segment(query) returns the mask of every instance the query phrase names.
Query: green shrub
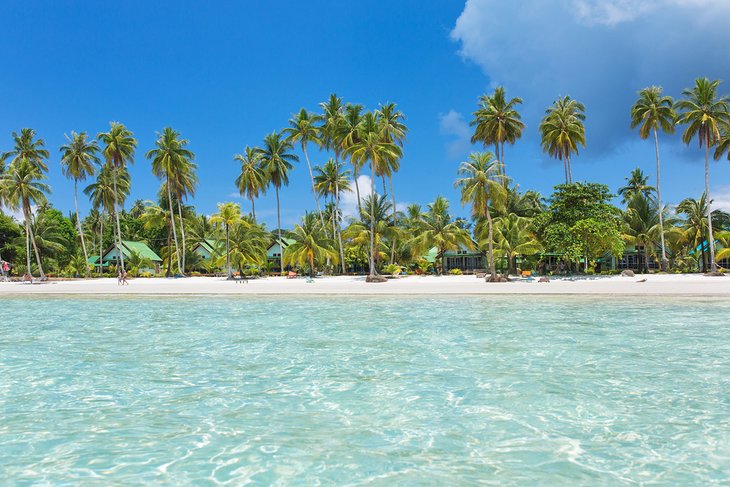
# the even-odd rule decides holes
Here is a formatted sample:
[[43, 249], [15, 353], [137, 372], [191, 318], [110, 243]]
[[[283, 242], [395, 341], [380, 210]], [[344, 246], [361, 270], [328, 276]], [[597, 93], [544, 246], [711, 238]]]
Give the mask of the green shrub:
[[402, 271], [402, 267], [396, 264], [387, 264], [383, 269], [383, 273], [385, 274], [394, 275], [392, 276], [399, 275]]
[[139, 273], [138, 277], [143, 278], [150, 278], [155, 276], [152, 273], [148, 272], [142, 272], [140, 273]]
[[461, 275], [463, 274], [460, 268], [455, 268], [450, 270], [447, 272], [451, 275]]

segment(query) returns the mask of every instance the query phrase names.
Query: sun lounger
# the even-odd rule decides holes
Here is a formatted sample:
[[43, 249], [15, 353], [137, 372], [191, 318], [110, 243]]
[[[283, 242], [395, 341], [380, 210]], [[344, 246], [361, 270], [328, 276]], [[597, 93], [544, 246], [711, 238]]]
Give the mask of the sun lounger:
[[288, 280], [289, 279], [298, 277], [297, 276], [297, 273], [293, 271], [289, 271], [287, 275]]

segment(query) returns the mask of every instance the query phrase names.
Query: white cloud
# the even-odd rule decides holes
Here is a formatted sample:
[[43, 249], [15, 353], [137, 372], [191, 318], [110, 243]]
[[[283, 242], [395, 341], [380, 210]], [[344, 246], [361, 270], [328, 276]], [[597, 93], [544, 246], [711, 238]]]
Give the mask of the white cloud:
[[720, 209], [730, 213], [730, 186], [722, 186], [713, 190], [711, 187], [712, 207], [713, 210]]
[[445, 114], [439, 114], [439, 129], [442, 134], [455, 137], [455, 139], [447, 143], [446, 147], [447, 155], [450, 160], [455, 160], [463, 156], [468, 152], [470, 145], [470, 129], [468, 123], [460, 112], [451, 109]]
[[[354, 181], [350, 181], [352, 190], [348, 192], [344, 192], [341, 194], [340, 207], [344, 218], [353, 217], [357, 214], [358, 203], [356, 190]], [[370, 191], [371, 178], [366, 175], [360, 175], [357, 179], [361, 199], [363, 199]]]

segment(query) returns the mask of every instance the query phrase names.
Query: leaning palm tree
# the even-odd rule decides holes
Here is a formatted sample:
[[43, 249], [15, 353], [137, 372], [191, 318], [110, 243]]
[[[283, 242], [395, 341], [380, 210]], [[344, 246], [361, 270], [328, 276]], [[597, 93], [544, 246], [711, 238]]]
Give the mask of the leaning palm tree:
[[333, 240], [328, 237], [325, 229], [317, 217], [313, 213], [306, 212], [300, 224], [296, 224], [293, 230], [287, 235], [294, 241], [288, 245], [284, 251], [284, 261], [289, 264], [293, 264], [302, 266], [308, 265], [312, 278], [315, 274], [315, 265], [322, 262], [330, 259], [336, 263], [338, 257]]
[[121, 268], [124, 272], [124, 258], [121, 250], [122, 244], [122, 239], [118, 207], [121, 199], [117, 186], [117, 175], [126, 169], [126, 165], [134, 163], [134, 154], [137, 144], [132, 132], [127, 129], [123, 124], [116, 122], [111, 122], [109, 131], [97, 134], [97, 139], [104, 145], [102, 152], [107, 165], [115, 170], [111, 171], [114, 190], [114, 199], [113, 210], [116, 222], [116, 242]]
[[174, 192], [177, 201], [178, 215], [181, 232], [181, 258], [183, 270], [186, 270], [186, 251], [187, 247], [186, 243], [185, 224], [186, 220], [184, 214], [186, 209], [190, 210], [191, 207], [183, 204], [183, 199], [194, 196], [198, 183], [198, 178], [196, 172], [197, 165], [187, 158], [183, 164], [180, 171], [177, 172], [173, 181]]
[[32, 229], [32, 204], [39, 205], [46, 202], [45, 193], [50, 192], [50, 187], [41, 181], [46, 178], [38, 166], [30, 160], [26, 159], [14, 160], [0, 179], [0, 191], [3, 203], [13, 210], [21, 210], [24, 217], [25, 229], [27, 273], [32, 276], [31, 265], [31, 243], [35, 253], [36, 261], [41, 279], [45, 278], [36, 241]]
[[[95, 140], [89, 140], [86, 132], [76, 133], [72, 131], [70, 137], [66, 135], [68, 143], [63, 145], [60, 150], [62, 154], [61, 164], [64, 176], [73, 178], [74, 184], [74, 199], [76, 214], [77, 226], [82, 246], [84, 257], [88, 263], [88, 254], [84, 238], [84, 233], [81, 226], [81, 220], [79, 215], [78, 198], [78, 182], [85, 180], [87, 176], [93, 176], [95, 172], [95, 165], [100, 163], [100, 159], [97, 155], [99, 148]], [[87, 265], [86, 277], [89, 277], [90, 272]]]
[[578, 154], [578, 145], [585, 146], [585, 106], [581, 103], [566, 96], [555, 101], [553, 106], [546, 110], [546, 114], [539, 125], [543, 150], [551, 156], [560, 160], [564, 164], [565, 180], [566, 184], [572, 184], [572, 172], [570, 160], [572, 153]]
[[45, 147], [44, 139], [36, 138], [36, 132], [30, 128], [23, 128], [19, 133], [13, 132], [12, 136], [14, 143], [14, 148], [6, 153], [2, 154], [2, 159], [10, 159], [11, 164], [18, 162], [24, 159], [33, 165], [39, 172], [44, 173], [48, 171], [48, 167], [45, 161], [49, 158], [49, 152]]
[[495, 146], [496, 157], [502, 164], [503, 175], [506, 175], [504, 159], [504, 142], [514, 144], [516, 140], [520, 138], [526, 125], [521, 120], [521, 116], [515, 107], [524, 101], [518, 97], [507, 100], [505, 89], [500, 86], [495, 89], [493, 95], [482, 95], [479, 100], [478, 108], [470, 125], [475, 127], [475, 131], [471, 139], [472, 143], [481, 142], [486, 146], [491, 144]]
[[241, 163], [240, 175], [236, 178], [235, 183], [242, 197], [250, 198], [253, 222], [256, 223], [255, 203], [255, 199], [264, 193], [267, 183], [266, 173], [262, 167], [262, 159], [260, 149], [246, 146], [243, 154], [235, 154], [233, 159]]
[[676, 103], [680, 113], [678, 122], [687, 125], [682, 139], [685, 144], [691, 143], [692, 139], [697, 137], [700, 148], [705, 147], [705, 192], [707, 199], [708, 241], [710, 253], [710, 273], [717, 273], [715, 258], [715, 244], [713, 234], [711, 199], [709, 189], [709, 149], [721, 140], [721, 128], [730, 122], [730, 114], [728, 110], [730, 103], [730, 98], [723, 96], [718, 96], [718, 88], [720, 80], [711, 81], [707, 78], [697, 78], [693, 88], [683, 90], [683, 98]]
[[[376, 174], [382, 171], [383, 167], [394, 159], [401, 158], [402, 152], [398, 145], [385, 141], [374, 113], [368, 111], [363, 118], [358, 130], [357, 136], [358, 140], [347, 149], [355, 166], [362, 167], [365, 163], [370, 163], [371, 175], [371, 183], [370, 193], [371, 200], [375, 198], [374, 182]], [[375, 267], [374, 255], [375, 251], [374, 232], [371, 231], [370, 240], [370, 269], [367, 281], [374, 282], [382, 281], [378, 276]], [[372, 230], [375, 223], [374, 215], [371, 208], [370, 222]]]
[[[155, 175], [162, 180], [166, 188], [168, 207], [170, 211], [172, 233], [177, 256], [178, 273], [183, 274], [183, 270], [174, 217], [172, 192], [177, 183], [189, 169], [194, 154], [186, 148], [189, 140], [180, 138], [180, 132], [166, 126], [155, 141], [156, 148], [147, 152], [146, 157], [152, 160], [152, 170]], [[177, 205], [182, 206], [179, 200]], [[183, 224], [181, 215], [180, 224]]]
[[411, 243], [411, 247], [416, 255], [420, 256], [426, 253], [432, 248], [436, 248], [436, 259], [441, 261], [440, 274], [446, 270], [446, 252], [459, 250], [463, 248], [473, 249], [473, 243], [469, 233], [453, 220], [449, 212], [449, 203], [444, 197], [438, 196], [435, 201], [428, 205], [428, 209], [416, 223], [416, 234]]
[[341, 192], [347, 192], [351, 191], [349, 179], [350, 174], [349, 170], [343, 170], [345, 164], [337, 162], [333, 159], [329, 159], [323, 167], [315, 166], [315, 188], [318, 193], [325, 198], [329, 196], [334, 204], [334, 210], [332, 213], [332, 220], [333, 234], [337, 239], [343, 275], [346, 272], [344, 254], [340, 226], [340, 198]]
[[491, 152], [475, 152], [470, 155], [467, 161], [461, 163], [457, 172], [459, 178], [455, 181], [455, 186], [461, 189], [461, 204], [471, 204], [473, 216], [477, 219], [486, 217], [488, 228], [487, 238], [490, 275], [488, 282], [498, 282], [494, 257], [494, 231], [490, 205], [497, 207], [501, 206], [507, 198], [507, 191], [504, 186], [503, 181], [504, 177], [500, 168], [500, 164]]
[[618, 189], [617, 194], [622, 197], [622, 203], [625, 204], [632, 200], [635, 195], [641, 195], [647, 198], [652, 196], [656, 189], [648, 184], [648, 176], [645, 176], [643, 172], [640, 168], [635, 168], [631, 173], [629, 177], [625, 178], [626, 181], [626, 185]]
[[241, 217], [240, 206], [235, 203], [227, 202], [229, 203], [224, 203], [218, 204], [218, 212], [211, 217], [211, 221], [214, 223], [223, 225], [225, 233], [226, 245], [226, 262], [227, 278], [229, 279], [233, 278], [232, 274], [230, 260], [230, 227], [239, 221]]
[[[348, 104], [345, 107], [338, 130], [338, 135], [339, 149], [346, 152], [353, 146], [359, 142], [359, 132], [363, 116], [363, 106], [358, 104]], [[355, 185], [358, 212], [362, 211], [361, 199], [358, 180], [359, 172], [362, 168], [357, 161], [350, 158], [350, 161], [353, 168], [353, 178]]]
[[[281, 134], [275, 131], [265, 137], [263, 147], [260, 152], [265, 173], [270, 184], [274, 185], [277, 205], [277, 223], [278, 241], [282, 242], [281, 229], [279, 191], [282, 186], [288, 186], [289, 180], [289, 173], [293, 168], [292, 162], [298, 161], [298, 157], [291, 152], [292, 144], [288, 139], [282, 138]], [[280, 258], [281, 270], [284, 270], [283, 255]]]
[[[660, 165], [658, 131], [661, 130], [669, 135], [673, 133], [677, 116], [674, 107], [674, 103], [671, 97], [663, 95], [662, 87], [653, 86], [645, 88], [639, 92], [639, 97], [631, 109], [631, 128], [639, 127], [639, 134], [642, 139], [647, 139], [650, 133], [653, 133], [655, 144], [657, 189], [657, 206], [662, 209]], [[659, 215], [661, 232], [660, 232], [662, 252], [662, 269], [667, 270], [668, 262], [665, 246], [665, 232], [662, 212], [660, 210]]]
[[[316, 115], [309, 113], [306, 109], [302, 108], [299, 113], [293, 116], [289, 121], [290, 126], [284, 129], [283, 133], [292, 144], [299, 143], [308, 167], [310, 178], [311, 188], [314, 196], [317, 212], [321, 216], [321, 209], [319, 203], [318, 193], [316, 192], [312, 168], [306, 148], [308, 143], [320, 144], [320, 129], [317, 125], [320, 117]], [[324, 227], [324, 220], [322, 224]]]
[[681, 201], [676, 208], [676, 212], [684, 216], [684, 221], [682, 225], [686, 238], [694, 248], [700, 251], [702, 260], [701, 267], [703, 272], [707, 272], [707, 264], [706, 251], [709, 246], [709, 241], [708, 235], [710, 232], [708, 226], [709, 221], [713, 226], [713, 232], [718, 231], [722, 231], [723, 226], [730, 226], [730, 215], [718, 209], [712, 211], [713, 216], [711, 220], [707, 220], [708, 204], [706, 194], [702, 194], [699, 199], [687, 198]]

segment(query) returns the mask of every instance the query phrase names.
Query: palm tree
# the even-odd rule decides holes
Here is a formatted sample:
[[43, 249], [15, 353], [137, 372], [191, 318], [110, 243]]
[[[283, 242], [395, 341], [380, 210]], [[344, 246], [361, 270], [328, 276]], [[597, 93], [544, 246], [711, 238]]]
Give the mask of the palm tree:
[[482, 142], [486, 146], [494, 143], [496, 157], [502, 164], [502, 175], [506, 177], [506, 169], [504, 161], [504, 143], [508, 142], [513, 145], [521, 136], [526, 125], [521, 121], [521, 116], [515, 107], [524, 101], [518, 97], [507, 100], [505, 89], [500, 86], [495, 89], [493, 95], [482, 95], [479, 100], [478, 108], [470, 125], [475, 127], [475, 131], [471, 139], [472, 143]]
[[[78, 181], [84, 181], [87, 176], [93, 176], [95, 172], [95, 165], [100, 163], [100, 159], [97, 155], [99, 148], [95, 140], [89, 140], [86, 131], [79, 134], [72, 131], [70, 137], [66, 135], [68, 143], [62, 146], [60, 150], [62, 154], [61, 164], [64, 176], [73, 178], [74, 182], [74, 199], [76, 214], [77, 226], [81, 241], [84, 257], [88, 263], [88, 254], [85, 243], [83, 230], [82, 230], [78, 204]], [[88, 265], [85, 273], [86, 277], [90, 276]]]
[[[377, 110], [376, 115], [384, 141], [403, 147], [408, 129], [403, 122], [405, 116], [402, 112], [398, 110], [395, 103], [386, 103]], [[389, 181], [389, 188], [392, 200], [393, 212], [394, 221], [397, 223], [397, 208], [396, 201], [393, 189], [393, 174], [399, 171], [399, 158], [392, 158], [384, 167], [381, 176], [387, 176]], [[392, 244], [390, 264], [394, 262], [396, 246], [397, 242], [393, 240]]]
[[[391, 209], [391, 205], [384, 196], [375, 194], [373, 199], [369, 194], [363, 200], [363, 207], [358, 219], [353, 219], [348, 227], [343, 233], [343, 237], [347, 239], [351, 247], [367, 249], [363, 255], [373, 254], [374, 265], [377, 269], [381, 260], [386, 256], [390, 247], [388, 243], [404, 236], [403, 231], [393, 222]], [[374, 243], [374, 252], [369, 252], [371, 237]], [[370, 224], [371, 213], [374, 218], [374, 225]], [[375, 232], [370, 232], [373, 227]]]
[[325, 260], [332, 259], [336, 264], [338, 257], [333, 240], [328, 237], [324, 227], [314, 214], [306, 212], [300, 224], [296, 224], [293, 230], [288, 235], [293, 241], [283, 252], [286, 263], [301, 265], [308, 265], [312, 278], [315, 274], [315, 265]]
[[[182, 275], [184, 267], [181, 262], [181, 256], [174, 219], [173, 201], [172, 196], [174, 186], [177, 194], [182, 191], [179, 183], [190, 170], [191, 161], [195, 155], [185, 147], [189, 143], [187, 139], [180, 139], [180, 132], [166, 126], [155, 141], [156, 148], [147, 152], [146, 157], [152, 160], [152, 172], [163, 181], [166, 191], [170, 213], [172, 233], [177, 256], [178, 273]], [[180, 214], [180, 225], [183, 226], [182, 214]], [[182, 205], [178, 197], [178, 206]]]
[[649, 259], [650, 253], [655, 254], [654, 247], [662, 228], [660, 225], [659, 217], [660, 211], [656, 203], [646, 195], [640, 192], [634, 192], [628, 202], [627, 209], [624, 215], [624, 220], [625, 224], [623, 238], [627, 243], [637, 245], [637, 251], [639, 247], [643, 247], [644, 259], [644, 269], [648, 274], [649, 268]]
[[[508, 272], [516, 273], [516, 257], [520, 256], [533, 255], [541, 251], [542, 247], [534, 234], [530, 229], [530, 218], [522, 217], [514, 213], [511, 213], [505, 216], [499, 217], [494, 220], [494, 244], [499, 254], [507, 257], [508, 261]], [[481, 248], [488, 244], [488, 224], [485, 229], [485, 220], [481, 220], [477, 225], [475, 233], [478, 237], [478, 242]]]
[[227, 202], [229, 203], [224, 203], [218, 204], [218, 213], [212, 216], [211, 221], [214, 223], [222, 224], [224, 226], [226, 242], [226, 262], [227, 278], [232, 279], [232, 274], [230, 262], [230, 244], [229, 233], [230, 227], [239, 221], [241, 217], [240, 206], [235, 203]]
[[[316, 205], [317, 211], [321, 219], [321, 210], [318, 197], [315, 186], [313, 173], [306, 148], [309, 142], [320, 144], [320, 130], [317, 125], [320, 117], [309, 113], [306, 109], [302, 108], [299, 113], [293, 116], [289, 121], [289, 127], [284, 129], [283, 133], [287, 136], [287, 140], [293, 144], [299, 142], [309, 170], [311, 186]], [[322, 224], [324, 227], [324, 220]]]
[[[677, 115], [674, 109], [674, 102], [670, 96], [665, 96], [661, 87], [653, 86], [642, 89], [639, 93], [639, 97], [631, 109], [631, 128], [639, 127], [639, 134], [642, 139], [647, 139], [650, 133], [653, 133], [655, 144], [657, 189], [657, 206], [662, 209], [660, 165], [658, 133], [659, 129], [668, 134], [674, 133], [674, 128]], [[668, 263], [665, 247], [665, 234], [662, 211], [659, 212], [662, 255], [662, 270], [666, 270]]]
[[[98, 174], [96, 181], [87, 186], [83, 191], [91, 200], [92, 207], [102, 212], [105, 210], [114, 218], [116, 201], [124, 202], [130, 191], [131, 185], [129, 174], [125, 167], [120, 170], [108, 165], [104, 165]], [[100, 221], [99, 260], [99, 274], [103, 274], [102, 256], [103, 258], [103, 236], [104, 222], [103, 215]], [[116, 173], [116, 184], [118, 191], [115, 191], [114, 184], [115, 173]]]
[[[170, 228], [174, 213], [169, 208], [165, 208], [163, 204], [156, 204], [150, 200], [145, 203], [145, 208], [140, 218], [143, 223], [145, 230], [166, 230], [167, 238], [167, 244], [164, 248], [163, 256], [164, 264], [166, 268], [166, 277], [172, 276], [171, 268], [171, 264], [173, 256], [171, 250], [172, 245], [171, 238], [171, 232]], [[166, 198], [160, 193], [160, 203]]]
[[266, 252], [269, 245], [271, 237], [269, 232], [261, 225], [255, 223], [245, 217], [238, 219], [231, 227], [230, 236], [230, 259], [231, 265], [236, 267], [241, 275], [244, 276], [244, 266], [255, 266], [259, 268], [262, 264], [266, 262]]
[[185, 225], [184, 210], [191, 208], [182, 203], [185, 198], [194, 196], [198, 183], [198, 178], [196, 172], [197, 165], [189, 159], [185, 159], [179, 171], [177, 172], [173, 181], [174, 192], [178, 203], [178, 215], [181, 232], [181, 236], [182, 266], [184, 271], [186, 268], [186, 244]]
[[570, 158], [573, 153], [578, 154], [578, 145], [585, 146], [585, 106], [581, 103], [566, 96], [555, 101], [553, 106], [547, 109], [545, 117], [541, 121], [539, 129], [541, 133], [542, 147], [550, 156], [558, 159], [564, 164], [565, 178], [566, 184], [572, 184], [572, 172]]
[[700, 148], [705, 147], [705, 192], [707, 199], [708, 241], [710, 252], [710, 272], [717, 273], [715, 258], [715, 246], [713, 232], [711, 202], [709, 187], [709, 153], [710, 147], [718, 143], [721, 138], [720, 128], [730, 123], [730, 114], [728, 110], [730, 99], [726, 97], [719, 97], [717, 92], [720, 80], [711, 81], [707, 78], [697, 78], [693, 88], [683, 90], [683, 98], [677, 102], [677, 108], [681, 111], [678, 122], [687, 125], [682, 139], [685, 144], [689, 145], [693, 138], [697, 137]]
[[618, 195], [622, 197], [622, 203], [626, 204], [633, 199], [633, 197], [639, 194], [647, 198], [651, 197], [656, 188], [648, 185], [648, 176], [645, 176], [643, 172], [640, 168], [635, 168], [631, 173], [630, 177], [626, 178], [626, 185], [618, 189]]
[[0, 180], [0, 192], [3, 202], [12, 210], [22, 210], [25, 224], [26, 254], [27, 273], [32, 276], [30, 250], [31, 242], [35, 253], [36, 261], [41, 279], [45, 279], [37, 244], [32, 229], [32, 215], [31, 204], [39, 205], [46, 202], [45, 193], [50, 192], [50, 187], [41, 181], [46, 178], [39, 166], [31, 160], [23, 158], [12, 162]]
[[262, 167], [262, 158], [260, 149], [246, 146], [243, 154], [238, 154], [234, 155], [234, 160], [241, 162], [241, 171], [235, 182], [241, 196], [249, 198], [251, 202], [251, 206], [253, 222], [256, 223], [255, 205], [254, 200], [264, 192], [268, 183], [265, 172]]
[[[345, 107], [342, 115], [338, 133], [339, 147], [342, 151], [346, 152], [353, 146], [359, 142], [359, 132], [363, 116], [363, 106], [358, 104], [348, 104]], [[362, 211], [361, 199], [359, 188], [358, 178], [361, 165], [351, 157], [350, 159], [353, 169], [353, 178], [355, 185], [358, 212]]]
[[340, 195], [342, 191], [350, 192], [351, 190], [349, 179], [350, 174], [349, 170], [343, 170], [345, 164], [329, 159], [323, 167], [315, 166], [315, 188], [318, 194], [324, 197], [330, 196], [335, 206], [332, 215], [333, 234], [337, 239], [343, 275], [346, 272], [344, 254], [344, 248], [342, 242], [340, 227]]
[[[288, 186], [289, 180], [289, 173], [293, 168], [292, 162], [298, 161], [298, 156], [290, 152], [293, 146], [290, 140], [283, 138], [280, 134], [275, 131], [265, 137], [263, 147], [260, 151], [264, 168], [268, 181], [273, 185], [275, 189], [277, 208], [277, 223], [278, 241], [282, 242], [281, 233], [280, 205], [279, 196], [279, 191], [282, 186]], [[284, 270], [283, 255], [283, 251], [280, 260], [281, 270]]]
[[437, 251], [436, 258], [441, 260], [440, 274], [446, 270], [446, 262], [445, 253], [450, 250], [458, 250], [463, 247], [473, 249], [473, 243], [468, 232], [462, 228], [454, 221], [449, 213], [449, 203], [444, 197], [438, 196], [434, 201], [428, 205], [428, 209], [416, 223], [416, 235], [412, 241], [413, 251], [420, 256], [435, 247]]
[[[381, 173], [384, 166], [394, 159], [401, 158], [402, 152], [399, 146], [385, 140], [378, 124], [375, 114], [368, 112], [363, 118], [357, 133], [358, 141], [347, 148], [354, 164], [361, 167], [366, 163], [370, 162], [371, 176], [371, 199], [375, 198], [374, 182], [376, 174]], [[374, 256], [375, 249], [374, 242], [374, 233], [371, 231], [370, 254], [370, 273], [367, 280], [372, 281], [379, 281], [375, 267]], [[374, 228], [374, 215], [371, 208], [370, 228]]]
[[22, 128], [19, 134], [13, 131], [12, 135], [14, 142], [14, 149], [2, 155], [2, 159], [11, 158], [10, 164], [16, 163], [24, 159], [33, 165], [39, 172], [44, 173], [48, 171], [48, 167], [45, 160], [49, 158], [49, 151], [45, 149], [45, 144], [44, 140], [40, 138], [36, 138], [36, 132], [30, 128]]
[[116, 222], [116, 233], [118, 254], [120, 261], [122, 271], [125, 271], [123, 252], [121, 251], [122, 245], [121, 229], [119, 219], [119, 210], [120, 196], [117, 186], [117, 175], [126, 169], [126, 165], [134, 163], [134, 154], [137, 144], [132, 132], [127, 129], [124, 125], [117, 122], [111, 122], [109, 131], [97, 134], [97, 139], [105, 145], [102, 151], [107, 166], [111, 166], [115, 170], [111, 171], [114, 191], [114, 197], [113, 210]]
[[713, 225], [713, 230], [721, 231], [723, 225], [727, 225], [730, 221], [730, 215], [720, 210], [712, 210], [714, 217], [711, 219], [706, 219], [709, 204], [705, 193], [698, 200], [691, 198], [686, 198], [679, 203], [676, 208], [676, 212], [685, 216], [685, 220], [683, 225], [687, 240], [691, 243], [694, 249], [700, 249], [701, 253], [702, 263], [701, 268], [704, 273], [707, 269], [706, 249], [710, 241], [707, 234], [710, 234], [708, 223]]
[[455, 186], [461, 189], [461, 204], [472, 204], [472, 215], [477, 219], [486, 217], [488, 225], [488, 233], [487, 237], [490, 274], [488, 281], [494, 282], [498, 281], [494, 259], [493, 236], [494, 232], [490, 204], [496, 207], [501, 206], [508, 196], [503, 183], [504, 177], [500, 168], [500, 164], [491, 152], [476, 152], [471, 154], [466, 162], [462, 162], [457, 172], [459, 178], [455, 181]]

